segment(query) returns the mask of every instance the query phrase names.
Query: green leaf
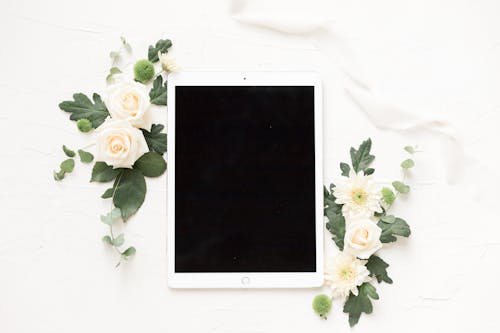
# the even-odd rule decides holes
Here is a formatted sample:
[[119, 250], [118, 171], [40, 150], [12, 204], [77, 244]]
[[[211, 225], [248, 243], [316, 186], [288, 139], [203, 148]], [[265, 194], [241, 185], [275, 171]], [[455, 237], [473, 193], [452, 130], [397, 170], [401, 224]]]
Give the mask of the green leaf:
[[122, 233], [117, 236], [117, 237], [112, 240], [113, 246], [118, 247], [122, 246], [123, 245], [125, 240], [124, 239], [124, 234]]
[[111, 237], [109, 235], [105, 235], [107, 236], [102, 237], [102, 241], [107, 244], [112, 245], [113, 245], [113, 243]]
[[112, 67], [111, 69], [110, 67], [109, 73], [106, 78], [106, 80], [109, 84], [110, 83], [113, 81], [113, 76], [116, 74], [122, 73], [122, 71], [117, 67]]
[[410, 146], [406, 146], [405, 145], [404, 150], [411, 154], [414, 154], [415, 152], [415, 151], [414, 147]]
[[111, 51], [109, 55], [112, 60], [115, 61], [120, 57], [120, 53], [116, 51]]
[[380, 237], [380, 242], [385, 243], [393, 242], [397, 240], [397, 236], [409, 237], [411, 233], [410, 227], [404, 220], [400, 218], [396, 218], [393, 223], [387, 223], [380, 220], [377, 224], [382, 230], [381, 236]]
[[75, 152], [69, 149], [68, 149], [64, 144], [62, 148], [67, 157], [73, 157], [75, 156]]
[[383, 216], [379, 219], [383, 222], [391, 224], [395, 222], [396, 221], [396, 217], [393, 215], [385, 215]]
[[344, 176], [349, 177], [350, 167], [347, 163], [345, 163], [341, 162], [340, 164], [340, 168], [342, 172], [341, 175]]
[[411, 159], [407, 159], [405, 160], [401, 163], [401, 167], [405, 169], [409, 169], [414, 167], [415, 164], [413, 160]]
[[62, 162], [60, 165], [61, 170], [65, 172], [66, 173], [71, 173], [74, 169], [75, 163], [73, 159], [71, 158]]
[[368, 169], [364, 170], [364, 174], [367, 176], [373, 174], [375, 170], [376, 169], [370, 168], [366, 168]]
[[126, 51], [130, 53], [131, 51], [132, 53], [132, 48], [131, 46], [126, 40], [123, 36], [120, 36], [120, 38], [122, 42], [122, 44]]
[[[335, 202], [336, 198], [333, 195], [331, 191], [327, 191], [329, 190], [324, 186], [324, 216], [327, 216], [327, 212], [329, 211], [335, 214], [337, 214], [341, 213], [342, 205], [336, 204]], [[335, 187], [331, 183], [330, 188], [332, 189]]]
[[386, 187], [383, 187], [381, 191], [383, 199], [383, 201], [389, 205], [392, 205], [396, 198], [395, 194], [394, 193], [390, 188]]
[[358, 297], [351, 293], [348, 298], [344, 305], [343, 312], [349, 314], [349, 323], [351, 327], [357, 324], [362, 313], [368, 314], [372, 313], [373, 307], [370, 298], [375, 300], [379, 299], [379, 297], [374, 286], [369, 283], [364, 283], [358, 287]]
[[149, 177], [157, 177], [161, 175], [166, 171], [167, 165], [163, 157], [159, 154], [155, 152], [149, 152], [144, 154], [135, 162], [134, 166], [142, 172], [144, 176]]
[[402, 182], [400, 181], [394, 181], [392, 184], [395, 189], [400, 193], [405, 194], [409, 192], [410, 191], [410, 187]]
[[115, 223], [120, 220], [121, 215], [121, 211], [120, 209], [115, 207], [110, 212], [105, 215], [101, 215], [100, 217], [101, 221], [102, 222], [106, 224], [111, 225]]
[[164, 128], [164, 126], [160, 124], [152, 124], [151, 131], [147, 131], [141, 128], [142, 131], [150, 151], [155, 151], [160, 154], [166, 153], [167, 149], [167, 133], [160, 133]]
[[130, 247], [126, 249], [122, 254], [125, 258], [128, 258], [136, 254], [136, 249], [134, 247]]
[[344, 216], [340, 213], [334, 213], [330, 210], [331, 211], [327, 211], [327, 217], [329, 221], [326, 225], [327, 230], [332, 234], [332, 238], [337, 246], [341, 251], [344, 249], [344, 240], [346, 229], [346, 225]]
[[120, 208], [123, 220], [125, 221], [139, 209], [144, 201], [146, 193], [146, 185], [144, 176], [139, 170], [133, 169], [124, 169], [113, 198], [113, 202], [115, 206]]
[[372, 143], [370, 138], [360, 144], [358, 150], [351, 147], [350, 152], [352, 163], [352, 165], [355, 172], [363, 171], [368, 168], [373, 161], [376, 156], [370, 155], [371, 145]]
[[393, 284], [393, 280], [388, 276], [387, 269], [390, 266], [386, 262], [379, 257], [374, 255], [372, 255], [368, 260], [366, 266], [370, 273], [370, 276], [374, 276], [377, 280], [377, 282], [379, 282], [383, 281], [389, 284]]
[[161, 75], [158, 75], [156, 79], [154, 80], [152, 89], [151, 89], [149, 93], [150, 101], [152, 104], [159, 105], [167, 105], [167, 83], [166, 81], [164, 85], [163, 83], [163, 79]]
[[162, 53], [167, 53], [169, 48], [173, 45], [172, 44], [171, 40], [167, 39], [161, 39], [155, 44], [154, 48], [151, 44], [148, 50], [148, 60], [154, 63], [158, 61], [159, 61], [158, 53], [159, 51]]
[[78, 152], [81, 162], [85, 163], [89, 163], [93, 161], [94, 157], [91, 153], [84, 151], [80, 149]]
[[57, 173], [54, 169], [53, 174], [54, 180], [59, 181], [63, 179], [64, 179], [66, 172], [62, 170], [61, 170], [58, 172]]
[[94, 166], [92, 171], [91, 180], [89, 181], [104, 182], [108, 182], [114, 180], [117, 176], [123, 169], [113, 169], [113, 167], [108, 165], [104, 162], [96, 162]]
[[94, 103], [85, 95], [81, 93], [77, 93], [73, 95], [74, 101], [64, 101], [59, 104], [60, 109], [67, 112], [71, 112], [70, 120], [76, 121], [80, 119], [87, 119], [91, 121], [93, 127], [96, 128], [101, 125], [104, 121], [109, 115], [109, 113], [104, 103], [101, 98], [98, 94], [94, 93], [92, 98], [93, 98]]
[[114, 188], [110, 188], [106, 190], [101, 196], [101, 198], [105, 199], [110, 198], [112, 197], [114, 192]]

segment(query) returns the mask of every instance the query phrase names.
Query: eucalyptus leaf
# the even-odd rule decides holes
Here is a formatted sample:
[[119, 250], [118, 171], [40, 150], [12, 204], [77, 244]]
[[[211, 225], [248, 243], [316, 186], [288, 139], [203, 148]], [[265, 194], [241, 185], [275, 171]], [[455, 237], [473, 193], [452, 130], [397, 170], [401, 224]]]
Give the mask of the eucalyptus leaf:
[[124, 234], [122, 233], [117, 236], [117, 237], [112, 240], [113, 246], [118, 247], [122, 246], [123, 245], [125, 240], [124, 238]]
[[98, 161], [100, 162], [96, 162], [93, 168], [90, 182], [96, 181], [97, 182], [108, 182], [114, 180], [117, 176], [124, 169], [113, 169], [113, 167], [108, 165], [104, 162]]
[[126, 221], [140, 208], [144, 201], [146, 193], [146, 184], [144, 176], [138, 169], [124, 169], [119, 182], [116, 187], [115, 194], [113, 198], [113, 202], [115, 206], [121, 209], [121, 214], [124, 221]]
[[54, 180], [59, 181], [63, 179], [64, 179], [66, 172], [62, 170], [58, 171], [60, 172], [53, 171], [53, 174]]
[[401, 167], [405, 169], [409, 169], [414, 167], [415, 164], [413, 160], [411, 159], [407, 159], [405, 160], [401, 163]]
[[390, 188], [386, 187], [383, 187], [381, 191], [383, 199], [383, 201], [389, 205], [392, 205], [396, 198], [395, 194], [394, 193]]
[[75, 156], [75, 152], [71, 150], [64, 145], [63, 144], [62, 148], [67, 157], [71, 157], [70, 158]]
[[134, 247], [130, 247], [126, 249], [122, 254], [125, 258], [128, 258], [136, 254], [136, 249]]
[[104, 236], [103, 235], [102, 240], [103, 242], [110, 245], [114, 245], [113, 244], [111, 237], [108, 235]]
[[75, 164], [74, 159], [70, 158], [71, 159], [67, 159], [60, 164], [60, 169], [66, 173], [71, 173], [74, 169]]
[[120, 209], [115, 207], [110, 212], [105, 215], [101, 215], [100, 219], [101, 219], [102, 222], [106, 224], [111, 225], [119, 221], [121, 217], [121, 211]]
[[380, 237], [380, 242], [385, 243], [395, 242], [398, 238], [395, 236], [409, 237], [411, 233], [410, 227], [403, 219], [399, 218], [395, 218], [395, 221], [392, 223], [387, 223], [381, 220], [376, 224], [383, 230]]
[[394, 181], [392, 184], [394, 188], [395, 188], [397, 192], [404, 194], [408, 193], [410, 191], [410, 187], [402, 182], [400, 181]]
[[85, 163], [89, 163], [93, 161], [94, 157], [92, 154], [83, 150], [79, 149], [78, 152], [81, 162]]
[[404, 150], [411, 154], [414, 154], [415, 152], [415, 151], [414, 147], [410, 146], [406, 146], [405, 145]]

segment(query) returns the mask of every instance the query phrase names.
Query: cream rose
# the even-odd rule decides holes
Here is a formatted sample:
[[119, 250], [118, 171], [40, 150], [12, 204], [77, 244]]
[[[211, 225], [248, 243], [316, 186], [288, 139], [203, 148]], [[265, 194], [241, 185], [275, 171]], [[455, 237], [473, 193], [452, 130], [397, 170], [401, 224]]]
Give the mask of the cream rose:
[[126, 120], [117, 120], [108, 118], [96, 131], [97, 135], [96, 140], [97, 150], [96, 157], [96, 161], [102, 161], [116, 168], [131, 168], [137, 159], [149, 150], [143, 134], [139, 129], [135, 128]]
[[368, 219], [361, 219], [359, 220], [355, 220], [347, 223], [347, 226], [344, 241], [344, 251], [361, 259], [367, 259], [374, 253], [382, 247], [382, 244], [380, 240], [381, 230], [374, 222]]
[[127, 120], [132, 126], [145, 129], [149, 131], [152, 124], [152, 115], [150, 107], [149, 97], [145, 86], [139, 83], [131, 81], [125, 81], [113, 85], [109, 87], [105, 103], [112, 118], [120, 120]]

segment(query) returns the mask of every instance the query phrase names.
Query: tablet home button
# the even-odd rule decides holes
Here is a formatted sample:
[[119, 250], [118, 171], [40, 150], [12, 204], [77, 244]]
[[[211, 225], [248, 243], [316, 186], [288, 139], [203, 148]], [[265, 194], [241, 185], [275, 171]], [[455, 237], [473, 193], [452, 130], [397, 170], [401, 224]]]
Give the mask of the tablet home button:
[[248, 285], [250, 283], [250, 279], [247, 277], [243, 277], [241, 280], [242, 284], [244, 285]]

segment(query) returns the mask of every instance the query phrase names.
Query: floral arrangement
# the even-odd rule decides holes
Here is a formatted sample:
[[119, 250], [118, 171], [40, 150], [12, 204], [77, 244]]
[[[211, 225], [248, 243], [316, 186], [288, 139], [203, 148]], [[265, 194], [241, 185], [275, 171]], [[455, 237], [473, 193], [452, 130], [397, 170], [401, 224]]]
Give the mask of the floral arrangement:
[[[406, 175], [415, 165], [414, 159], [408, 158], [402, 162], [403, 179], [392, 182], [392, 188], [388, 186], [379, 188], [373, 180], [372, 175], [375, 170], [370, 166], [376, 157], [370, 154], [372, 142], [369, 138], [361, 144], [358, 149], [350, 148], [351, 165], [340, 163], [343, 178], [337, 185], [331, 184], [329, 189], [324, 188], [324, 214], [328, 221], [325, 225], [340, 252], [334, 256], [326, 259], [325, 268], [325, 284], [331, 287], [331, 297], [324, 294], [316, 296], [313, 301], [313, 309], [321, 317], [325, 319], [332, 306], [332, 299], [339, 299], [343, 304], [343, 312], [348, 313], [350, 326], [356, 325], [362, 313], [370, 314], [373, 309], [372, 300], [380, 299], [373, 282], [393, 283], [387, 272], [389, 265], [378, 255], [378, 251], [383, 248], [383, 244], [397, 241], [398, 236], [409, 237], [411, 233], [410, 228], [406, 221], [389, 213], [390, 209], [399, 195], [406, 195], [411, 189], [405, 182]], [[417, 153], [416, 147], [407, 146], [403, 149], [410, 155]]]
[[[153, 123], [153, 112], [161, 112], [153, 107], [165, 108], [167, 104], [167, 83], [163, 76], [177, 69], [175, 62], [168, 52], [173, 43], [168, 39], [161, 39], [154, 45], [149, 46], [147, 58], [136, 61], [133, 67], [133, 79], [129, 78], [118, 65], [123, 63], [123, 58], [132, 54], [132, 47], [122, 36], [120, 49], [110, 53], [111, 67], [106, 78], [107, 87], [104, 99], [95, 92], [91, 99], [82, 93], [75, 93], [72, 100], [64, 101], [59, 104], [60, 109], [70, 114], [70, 120], [76, 121], [76, 128], [80, 131], [88, 134], [92, 144], [77, 151], [81, 163], [93, 163], [90, 182], [113, 183], [102, 195], [102, 199], [111, 199], [111, 210], [101, 217], [101, 221], [108, 227], [109, 233], [102, 238], [103, 242], [110, 245], [119, 255], [118, 265], [135, 254], [136, 250], [132, 245], [123, 249], [125, 241], [123, 233], [115, 234], [113, 226], [120, 221], [125, 222], [138, 211], [145, 199], [147, 190], [145, 177], [158, 177], [165, 172], [167, 165], [163, 155], [167, 149], [167, 134], [163, 133], [164, 125]], [[60, 165], [60, 170], [53, 172], [54, 179], [59, 182], [75, 169], [76, 153], [65, 145], [61, 148], [67, 157]], [[94, 155], [84, 149], [91, 146], [95, 147]]]

